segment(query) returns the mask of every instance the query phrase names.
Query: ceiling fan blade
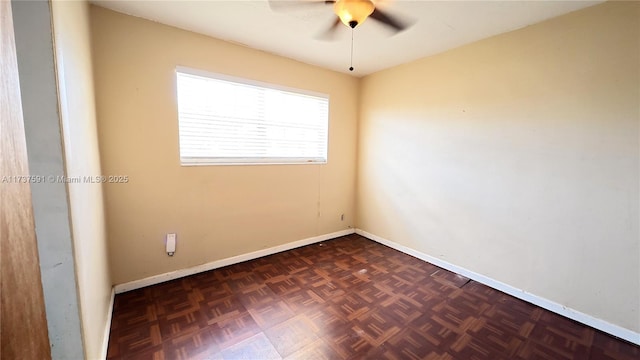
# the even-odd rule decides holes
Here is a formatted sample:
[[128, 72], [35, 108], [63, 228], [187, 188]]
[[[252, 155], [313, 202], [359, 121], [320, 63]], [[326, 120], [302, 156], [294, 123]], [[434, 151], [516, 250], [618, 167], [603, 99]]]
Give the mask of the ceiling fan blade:
[[322, 5], [331, 4], [335, 3], [335, 0], [282, 0], [268, 0], [269, 5], [272, 10], [277, 11], [287, 10], [299, 8], [305, 8]]
[[407, 29], [411, 24], [405, 21], [401, 21], [395, 17], [390, 16], [389, 14], [382, 11], [376, 8], [373, 12], [369, 17], [378, 21], [392, 28], [397, 32], [399, 32]]
[[336, 30], [339, 26], [341, 24], [341, 20], [340, 19], [336, 17], [336, 18], [332, 24], [325, 30], [317, 35], [316, 38], [320, 40], [325, 40], [329, 41], [334, 39], [335, 38]]

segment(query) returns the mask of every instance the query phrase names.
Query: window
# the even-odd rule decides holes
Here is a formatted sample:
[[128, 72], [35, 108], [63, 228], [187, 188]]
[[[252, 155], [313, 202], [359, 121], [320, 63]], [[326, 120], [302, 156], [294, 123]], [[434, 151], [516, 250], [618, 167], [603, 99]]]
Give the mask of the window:
[[300, 90], [286, 89], [282, 87], [182, 68], [177, 68], [177, 86], [180, 156], [181, 165], [242, 164], [264, 164], [327, 163], [328, 103], [328, 96]]

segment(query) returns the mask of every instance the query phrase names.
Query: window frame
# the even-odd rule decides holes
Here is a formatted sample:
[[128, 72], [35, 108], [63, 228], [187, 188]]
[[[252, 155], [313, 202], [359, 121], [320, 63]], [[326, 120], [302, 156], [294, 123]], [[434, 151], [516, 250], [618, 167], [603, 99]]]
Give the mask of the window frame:
[[[330, 108], [330, 95], [324, 93], [265, 82], [192, 68], [184, 66], [176, 66], [174, 73], [176, 108], [176, 116], [178, 128], [178, 153], [181, 166], [210, 166], [233, 165], [323, 165], [328, 164], [329, 158]], [[323, 158], [303, 157], [183, 157], [180, 144], [180, 116], [178, 79], [179, 73], [241, 84], [297, 94], [325, 99], [327, 104], [327, 110], [325, 155]]]

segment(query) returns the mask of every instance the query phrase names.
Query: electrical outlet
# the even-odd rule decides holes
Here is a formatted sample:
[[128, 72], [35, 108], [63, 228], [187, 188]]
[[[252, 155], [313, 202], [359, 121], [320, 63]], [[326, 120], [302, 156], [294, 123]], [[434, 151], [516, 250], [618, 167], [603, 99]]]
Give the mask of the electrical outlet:
[[174, 233], [168, 233], [166, 236], [166, 251], [168, 255], [169, 256], [173, 256], [176, 250], [176, 234]]

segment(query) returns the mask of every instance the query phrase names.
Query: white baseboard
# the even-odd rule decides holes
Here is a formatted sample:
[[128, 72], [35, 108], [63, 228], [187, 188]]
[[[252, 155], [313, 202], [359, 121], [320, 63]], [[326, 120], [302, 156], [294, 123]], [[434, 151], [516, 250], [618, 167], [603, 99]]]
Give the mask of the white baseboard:
[[203, 264], [186, 269], [182, 269], [129, 282], [115, 285], [114, 288], [117, 294], [148, 286], [157, 284], [191, 275], [234, 264], [266, 256], [280, 252], [331, 239], [355, 233], [355, 229], [348, 229], [331, 233], [304, 239], [281, 245], [249, 253], [223, 259]]
[[382, 244], [435, 265], [469, 278], [500, 291], [553, 312], [584, 324], [640, 346], [640, 334], [630, 330], [567, 307], [555, 302], [509, 285], [483, 275], [426, 254], [370, 233], [360, 229], [348, 229], [332, 233], [304, 239], [270, 248], [215, 261], [200, 265], [121, 284], [115, 285], [111, 296], [108, 319], [103, 342], [103, 357], [106, 359], [114, 297], [117, 294], [210, 270], [246, 261], [311, 244], [355, 233]]
[[356, 233], [369, 239], [377, 242], [445, 269], [459, 274], [495, 289], [553, 312], [584, 324], [640, 346], [640, 333], [635, 332], [630, 330], [567, 307], [555, 302], [517, 288], [442, 260], [428, 255], [405, 246], [383, 238], [360, 229], [356, 229]]
[[109, 300], [107, 319], [104, 330], [103, 335], [103, 341], [100, 356], [101, 354], [101, 359], [107, 359], [109, 340], [113, 311], [115, 295], [115, 288], [112, 288], [110, 296], [110, 302]]

